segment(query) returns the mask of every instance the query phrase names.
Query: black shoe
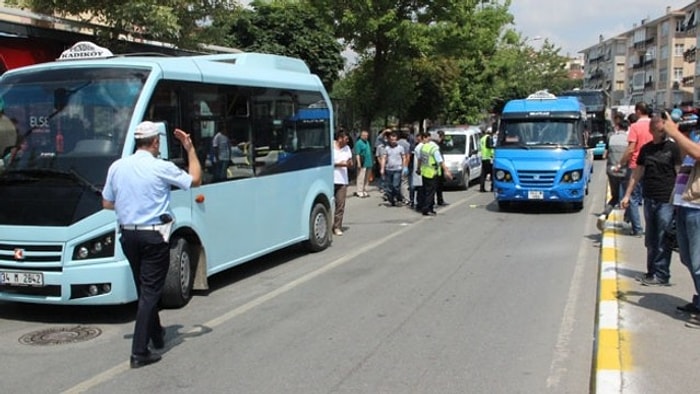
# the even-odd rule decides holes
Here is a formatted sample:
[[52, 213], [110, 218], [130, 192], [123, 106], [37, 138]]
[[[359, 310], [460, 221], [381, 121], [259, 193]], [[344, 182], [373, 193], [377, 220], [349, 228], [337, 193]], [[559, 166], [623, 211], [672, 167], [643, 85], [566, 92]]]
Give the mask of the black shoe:
[[486, 192], [486, 190], [482, 188], [483, 189], [479, 189], [479, 192], [483, 192], [482, 193]]
[[652, 277], [648, 279], [646, 278], [642, 278], [640, 282], [641, 282], [642, 285], [647, 286], [670, 286], [670, 283], [667, 281], [663, 281], [654, 276], [652, 276]]
[[442, 202], [440, 202], [436, 205], [441, 206], [446, 206], [450, 204], [444, 201]]
[[697, 308], [693, 303], [689, 303], [681, 306], [677, 306], [676, 309], [679, 311], [688, 313], [693, 314], [700, 314], [700, 308]]
[[164, 348], [165, 346], [165, 330], [161, 329], [160, 333], [151, 338], [152, 344], [155, 349], [159, 350]]
[[148, 353], [150, 354], [144, 356], [136, 355], [132, 355], [130, 359], [130, 366], [132, 369], [139, 368], [155, 363], [161, 360], [161, 356], [157, 354], [153, 353]]
[[423, 212], [422, 215], [425, 216], [435, 216], [436, 214], [437, 213], [433, 211], [429, 211], [427, 212]]
[[653, 275], [653, 274], [646, 273], [644, 274], [643, 274], [635, 276], [635, 280], [639, 282], [643, 282], [645, 280], [650, 280], [655, 277]]

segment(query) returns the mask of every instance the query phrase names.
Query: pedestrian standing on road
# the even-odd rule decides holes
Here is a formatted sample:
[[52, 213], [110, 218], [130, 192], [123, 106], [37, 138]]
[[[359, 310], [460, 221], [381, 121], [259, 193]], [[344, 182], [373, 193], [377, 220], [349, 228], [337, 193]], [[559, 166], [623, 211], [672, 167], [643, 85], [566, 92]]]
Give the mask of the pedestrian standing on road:
[[366, 130], [362, 130], [359, 138], [355, 144], [354, 150], [356, 163], [355, 164], [357, 168], [356, 193], [355, 191], [356, 196], [363, 198], [369, 197], [369, 193], [367, 191], [369, 175], [373, 167], [373, 157], [371, 147], [368, 140], [369, 136], [369, 132]]
[[651, 119], [649, 124], [653, 139], [642, 147], [638, 156], [636, 166], [621, 202], [622, 208], [627, 208], [631, 203], [631, 196], [637, 183], [643, 182], [644, 213], [646, 227], [645, 236], [645, 244], [647, 251], [647, 270], [645, 274], [637, 278], [643, 285], [652, 286], [669, 286], [672, 246], [669, 241], [668, 234], [674, 219], [674, 210], [671, 199], [677, 173], [681, 163], [680, 151], [676, 143], [667, 137], [664, 127], [664, 121], [658, 114]]
[[626, 177], [627, 171], [627, 167], [620, 167], [619, 163], [628, 146], [627, 137], [627, 128], [622, 114], [617, 113], [614, 118], [614, 130], [607, 140], [605, 150], [602, 157], [606, 159], [606, 173], [611, 197], [608, 201], [602, 214], [598, 217], [597, 224], [598, 229], [602, 231], [606, 220], [614, 208], [619, 205], [621, 197], [625, 193], [627, 186]]
[[409, 183], [410, 176], [409, 172], [411, 157], [411, 144], [409, 141], [408, 130], [398, 130], [398, 139], [397, 143], [404, 149], [404, 160], [401, 177], [400, 190], [400, 195], [402, 199], [401, 203], [408, 205], [409, 203], [408, 197], [409, 193]]
[[673, 203], [676, 209], [676, 214], [675, 218], [677, 229], [676, 235], [681, 263], [688, 268], [694, 285], [695, 293], [692, 297], [692, 301], [685, 305], [677, 306], [678, 310], [692, 314], [685, 326], [700, 329], [700, 199], [692, 199], [684, 197], [684, 193], [689, 185], [689, 176], [696, 163], [700, 158], [700, 135], [697, 129], [682, 132], [674, 121], [667, 114], [665, 124], [665, 129], [669, 137], [676, 141], [684, 158], [676, 179], [673, 198]]
[[437, 184], [439, 175], [442, 171], [448, 179], [452, 180], [452, 174], [446, 166], [443, 159], [439, 146], [432, 140], [429, 131], [423, 135], [423, 144], [420, 149], [419, 168], [422, 179], [423, 187], [423, 204], [421, 211], [424, 216], [432, 216], [436, 215], [434, 207]]
[[385, 201], [387, 199], [385, 189], [385, 181], [382, 177], [380, 173], [381, 166], [381, 162], [384, 157], [384, 150], [388, 142], [388, 136], [391, 131], [392, 130], [387, 128], [380, 131], [375, 142], [375, 160], [375, 177], [378, 181], [378, 189], [382, 195]]
[[393, 206], [399, 205], [403, 203], [403, 197], [401, 194], [401, 180], [403, 173], [407, 174], [406, 164], [407, 160], [403, 146], [398, 144], [398, 136], [396, 132], [392, 132], [389, 136], [389, 141], [384, 150], [384, 156], [380, 164], [380, 173], [383, 179], [385, 179], [386, 194], [388, 198], [388, 202]]
[[481, 163], [482, 165], [480, 179], [480, 192], [486, 192], [485, 185], [487, 176], [490, 177], [491, 181], [490, 191], [493, 192], [493, 176], [492, 174], [493, 168], [494, 148], [492, 132], [492, 128], [490, 126], [480, 140], [481, 156]]
[[[444, 200], [443, 192], [446, 181], [445, 173], [442, 170], [442, 166], [438, 170], [435, 196], [436, 194], [437, 201], [437, 206], [444, 206], [449, 204]], [[437, 144], [439, 147], [441, 155], [446, 152], [450, 149], [443, 130], [438, 130], [438, 139]]]
[[423, 133], [417, 133], [415, 139], [416, 145], [412, 153], [412, 160], [411, 175], [412, 181], [409, 193], [410, 206], [414, 209], [420, 211], [423, 206], [423, 201], [422, 178], [419, 171], [420, 165], [419, 159], [421, 150], [423, 143]]
[[333, 225], [333, 233], [337, 236], [343, 236], [342, 225], [346, 203], [347, 191], [347, 187], [349, 183], [348, 168], [353, 167], [353, 155], [351, 150], [348, 145], [349, 137], [345, 131], [338, 131], [335, 136], [334, 151], [334, 186], [335, 208], [335, 213]]
[[[637, 160], [641, 147], [652, 140], [651, 132], [649, 131], [650, 113], [648, 106], [645, 102], [638, 102], [635, 106], [635, 113], [637, 120], [630, 126], [628, 134], [628, 147], [618, 164], [620, 168], [627, 166], [628, 170], [626, 176], [628, 181], [637, 165]], [[631, 223], [631, 235], [639, 237], [643, 236], [643, 230], [638, 206], [642, 204], [642, 183], [637, 183], [630, 198], [630, 203], [626, 213]]]
[[172, 185], [184, 190], [201, 185], [201, 166], [189, 134], [176, 128], [174, 134], [187, 153], [188, 172], [184, 171], [171, 162], [159, 159], [160, 145], [160, 132], [155, 123], [144, 121], [137, 126], [134, 133], [136, 152], [131, 156], [117, 160], [109, 168], [103, 192], [103, 208], [115, 210], [121, 233], [120, 243], [131, 267], [138, 294], [138, 306], [132, 344], [130, 363], [131, 368], [137, 368], [160, 361], [161, 356], [148, 350], [149, 339], [155, 349], [163, 349], [165, 333], [159, 318], [158, 307], [170, 263], [169, 233], [173, 223], [173, 216], [169, 210], [170, 192]]

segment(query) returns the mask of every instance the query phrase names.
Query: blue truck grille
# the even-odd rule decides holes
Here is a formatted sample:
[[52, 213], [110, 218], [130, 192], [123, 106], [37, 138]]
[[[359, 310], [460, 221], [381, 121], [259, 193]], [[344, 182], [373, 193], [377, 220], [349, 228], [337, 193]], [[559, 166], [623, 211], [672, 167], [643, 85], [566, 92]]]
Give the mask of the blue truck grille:
[[532, 188], [550, 188], [554, 185], [554, 181], [556, 176], [556, 171], [527, 171], [519, 170], [517, 172], [520, 183], [523, 187]]

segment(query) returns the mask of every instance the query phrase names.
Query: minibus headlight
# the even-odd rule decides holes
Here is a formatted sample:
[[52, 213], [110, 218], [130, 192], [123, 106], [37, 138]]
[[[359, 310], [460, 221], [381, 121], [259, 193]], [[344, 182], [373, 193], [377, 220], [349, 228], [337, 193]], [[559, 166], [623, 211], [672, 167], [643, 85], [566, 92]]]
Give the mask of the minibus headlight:
[[575, 171], [570, 171], [563, 174], [562, 181], [568, 183], [578, 182], [581, 178], [582, 174], [581, 170], [573, 170]]
[[73, 260], [82, 260], [100, 258], [115, 256], [114, 255], [115, 232], [113, 231], [103, 235], [84, 242], [76, 246], [73, 253]]
[[500, 169], [495, 171], [495, 176], [496, 180], [505, 182], [509, 182], [513, 179], [511, 175], [508, 171], [502, 170], [501, 171]]

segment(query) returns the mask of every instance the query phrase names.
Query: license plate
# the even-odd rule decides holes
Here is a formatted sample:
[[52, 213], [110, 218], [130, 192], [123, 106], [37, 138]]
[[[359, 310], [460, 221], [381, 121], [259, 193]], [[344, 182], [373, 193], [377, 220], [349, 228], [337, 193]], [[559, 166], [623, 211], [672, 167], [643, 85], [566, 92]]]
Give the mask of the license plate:
[[540, 200], [544, 198], [544, 192], [542, 191], [528, 191], [528, 199], [535, 200]]
[[2, 271], [0, 274], [0, 284], [4, 285], [19, 286], [43, 286], [43, 273], [16, 272], [8, 272]]

